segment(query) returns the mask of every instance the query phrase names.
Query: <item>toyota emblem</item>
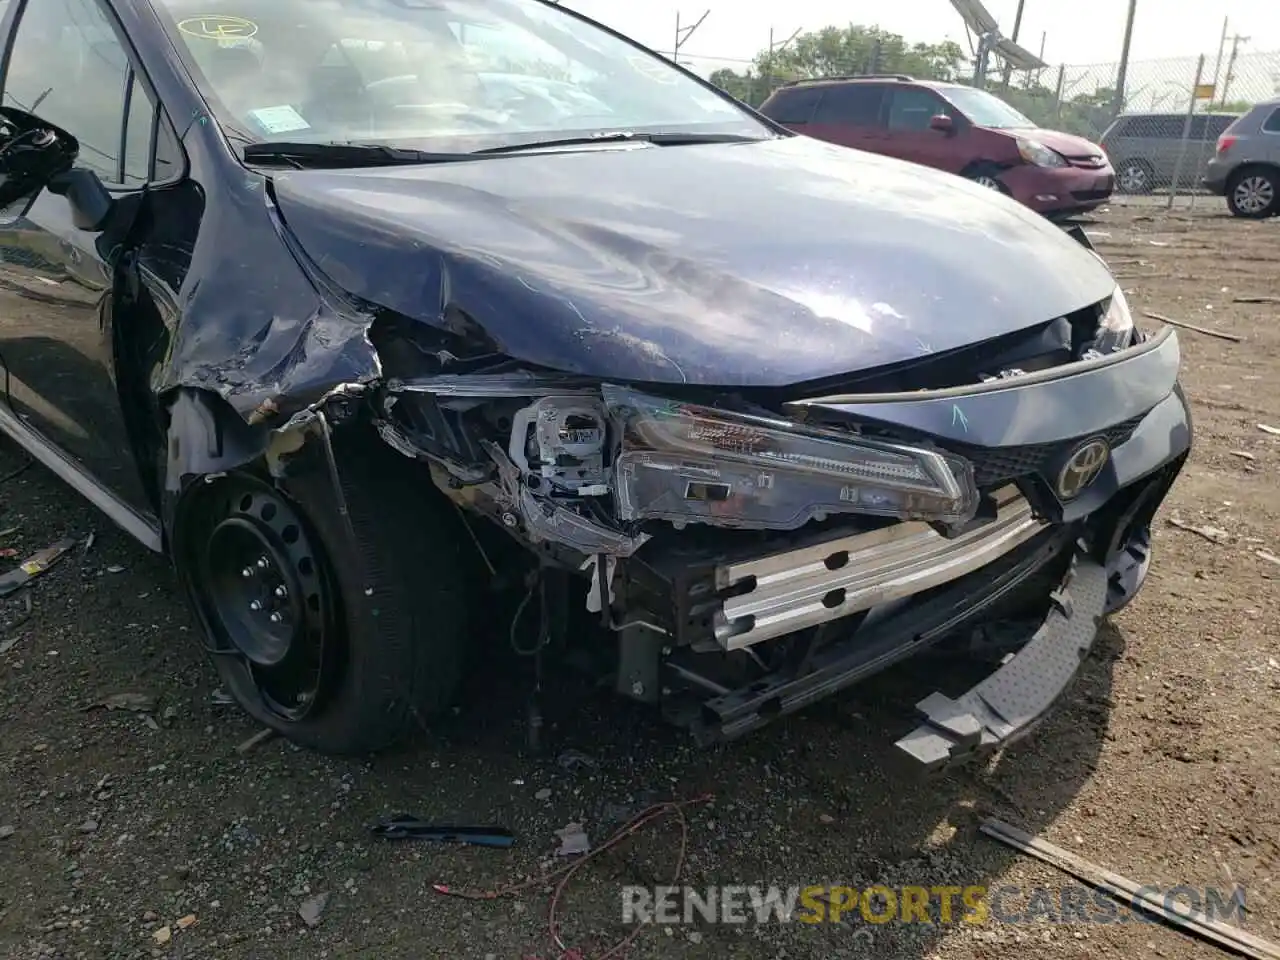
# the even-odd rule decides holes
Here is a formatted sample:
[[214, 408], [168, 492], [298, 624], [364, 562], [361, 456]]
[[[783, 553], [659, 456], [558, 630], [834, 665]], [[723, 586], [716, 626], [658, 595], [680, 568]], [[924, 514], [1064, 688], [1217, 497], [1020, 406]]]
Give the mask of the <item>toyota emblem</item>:
[[1085, 442], [1074, 450], [1059, 474], [1057, 481], [1057, 494], [1063, 500], [1071, 500], [1077, 497], [1099, 477], [1110, 457], [1110, 447], [1104, 439], [1095, 438]]

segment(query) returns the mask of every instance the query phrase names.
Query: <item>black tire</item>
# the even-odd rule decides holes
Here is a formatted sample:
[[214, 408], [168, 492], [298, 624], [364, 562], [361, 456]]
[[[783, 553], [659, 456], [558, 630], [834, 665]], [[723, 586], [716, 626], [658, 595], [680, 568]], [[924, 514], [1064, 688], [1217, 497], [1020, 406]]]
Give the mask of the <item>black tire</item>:
[[978, 184], [984, 186], [1008, 196], [1010, 192], [1006, 185], [1000, 180], [1001, 169], [993, 163], [978, 163], [967, 169], [962, 174], [965, 178]]
[[1147, 161], [1140, 158], [1132, 158], [1122, 162], [1116, 166], [1116, 189], [1119, 193], [1129, 195], [1150, 195], [1155, 188], [1155, 175], [1153, 166]]
[[[468, 542], [451, 507], [432, 486], [426, 472], [370, 436], [335, 436], [335, 451], [354, 540], [353, 544], [325, 469], [311, 469], [288, 482], [288, 496], [252, 474], [232, 474], [196, 489], [181, 513], [175, 552], [180, 576], [225, 689], [253, 718], [298, 744], [325, 753], [360, 755], [389, 748], [449, 706], [463, 675], [466, 637]], [[295, 592], [309, 604], [309, 624], [325, 619], [315, 694], [290, 711], [271, 701], [265, 678], [273, 667], [250, 666], [249, 659], [231, 653], [227, 622], [211, 595], [222, 590], [227, 577], [212, 575], [213, 538], [220, 518], [256, 521], [268, 501], [275, 506], [271, 520], [279, 530], [292, 519], [303, 531], [282, 549], [314, 559], [303, 566], [308, 578]]]
[[1243, 167], [1232, 174], [1227, 183], [1226, 197], [1229, 210], [1234, 216], [1247, 219], [1263, 219], [1280, 214], [1280, 171], [1275, 168], [1260, 166]]

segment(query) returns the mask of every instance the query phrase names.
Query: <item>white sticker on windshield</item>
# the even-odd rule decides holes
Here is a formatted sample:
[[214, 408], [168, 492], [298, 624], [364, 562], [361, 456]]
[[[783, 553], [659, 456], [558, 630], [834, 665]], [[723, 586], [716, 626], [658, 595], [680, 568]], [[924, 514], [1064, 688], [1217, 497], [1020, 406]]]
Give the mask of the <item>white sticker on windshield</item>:
[[249, 115], [264, 132], [270, 134], [276, 134], [301, 130], [310, 129], [310, 124], [291, 106], [286, 104], [276, 106], [260, 108], [249, 112]]

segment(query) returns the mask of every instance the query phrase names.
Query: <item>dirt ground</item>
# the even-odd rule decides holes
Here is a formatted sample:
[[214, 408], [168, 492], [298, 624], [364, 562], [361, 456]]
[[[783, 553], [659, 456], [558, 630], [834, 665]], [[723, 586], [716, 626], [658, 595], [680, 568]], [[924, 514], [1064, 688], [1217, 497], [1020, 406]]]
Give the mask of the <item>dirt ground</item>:
[[[1280, 418], [1280, 305], [1235, 303], [1236, 296], [1280, 296], [1280, 222], [1242, 223], [1203, 199], [1194, 211], [1137, 204], [1103, 211], [1086, 227], [1120, 276], [1134, 306], [1245, 338], [1239, 343], [1181, 331], [1185, 382], [1195, 405], [1197, 448], [1157, 526], [1153, 575], [1139, 600], [1107, 626], [1071, 695], [1037, 735], [989, 765], [923, 784], [888, 766], [893, 740], [911, 725], [911, 704], [955, 665], [928, 659], [725, 748], [700, 752], [640, 710], [567, 682], [554, 695], [543, 756], [523, 751], [523, 679], [515, 668], [413, 748], [363, 763], [320, 758], [274, 739], [241, 755], [235, 747], [256, 731], [234, 708], [214, 702], [214, 682], [168, 570], [37, 465], [0, 483], [0, 547], [24, 556], [62, 537], [96, 531], [96, 541], [39, 580], [24, 598], [0, 603], [0, 957], [559, 958], [547, 937], [549, 895], [542, 885], [505, 899], [470, 901], [437, 895], [433, 883], [487, 890], [536, 873], [554, 857], [556, 829], [576, 820], [600, 843], [629, 805], [713, 792], [713, 803], [690, 810], [686, 876], [691, 884], [940, 884], [1070, 888], [1070, 880], [979, 835], [977, 821], [993, 813], [1145, 885], [1244, 888], [1246, 930], [1280, 942], [1280, 561], [1280, 466]], [[1217, 951], [1166, 928], [1142, 923], [863, 924], [680, 925], [648, 929], [628, 956], [781, 958], [1210, 957]], [[559, 907], [565, 941], [594, 958], [622, 935], [620, 885], [666, 883], [679, 852], [679, 831], [667, 821], [584, 866]], [[504, 824], [519, 837], [510, 851], [379, 840], [369, 825], [399, 811], [437, 822]], [[120, 692], [157, 697], [151, 714], [85, 708]], [[319, 893], [329, 895], [318, 925], [307, 926], [298, 907]], [[0, 479], [24, 464], [16, 448], [0, 440]], [[595, 766], [557, 762], [568, 749], [588, 754]]]

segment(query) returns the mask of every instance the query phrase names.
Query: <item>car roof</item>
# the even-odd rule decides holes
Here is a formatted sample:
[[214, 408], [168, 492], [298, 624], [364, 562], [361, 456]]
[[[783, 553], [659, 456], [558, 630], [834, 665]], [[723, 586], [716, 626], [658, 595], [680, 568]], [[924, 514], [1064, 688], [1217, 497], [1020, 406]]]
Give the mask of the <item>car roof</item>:
[[906, 85], [914, 85], [938, 88], [954, 87], [958, 84], [914, 78], [904, 74], [873, 74], [875, 75], [837, 76], [798, 79], [788, 82], [780, 90], [798, 87], [825, 86], [853, 84], [894, 82]]

